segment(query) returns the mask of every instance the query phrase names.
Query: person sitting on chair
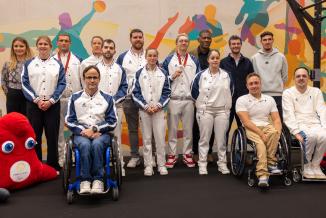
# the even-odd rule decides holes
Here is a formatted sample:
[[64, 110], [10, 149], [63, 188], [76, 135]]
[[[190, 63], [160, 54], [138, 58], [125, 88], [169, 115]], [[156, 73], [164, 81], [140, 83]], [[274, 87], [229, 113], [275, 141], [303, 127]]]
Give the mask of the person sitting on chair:
[[[255, 73], [250, 73], [246, 78], [246, 85], [249, 91], [249, 94], [239, 97], [236, 103], [236, 112], [246, 130], [246, 134], [247, 138], [255, 143], [258, 161], [256, 167], [256, 176], [259, 178], [258, 187], [268, 187], [269, 185], [268, 181], [270, 173], [276, 174], [281, 172], [277, 166], [277, 159], [275, 156], [277, 150], [278, 140], [279, 142], [282, 127], [280, 118], [275, 101], [272, 97], [261, 93], [261, 79], [259, 75]], [[273, 124], [270, 123], [270, 116]]]
[[325, 175], [320, 168], [320, 164], [326, 149], [326, 108], [322, 92], [317, 88], [308, 86], [309, 74], [308, 68], [300, 67], [294, 71], [294, 78], [295, 86], [292, 87], [284, 91], [283, 98], [283, 106], [284, 122], [289, 129], [290, 133], [294, 135], [296, 139], [302, 143], [304, 147], [304, 157], [303, 176], [306, 178], [326, 179]]
[[[81, 174], [80, 192], [81, 194], [92, 193], [100, 193], [104, 191], [103, 177], [104, 173], [104, 166], [103, 161], [106, 145], [110, 143], [110, 138], [108, 132], [114, 129], [117, 124], [117, 117], [115, 105], [113, 97], [99, 90], [98, 87], [100, 80], [100, 70], [95, 66], [92, 65], [85, 68], [83, 72], [83, 78], [85, 86], [84, 90], [74, 93], [69, 100], [68, 111], [65, 120], [68, 127], [74, 134], [73, 142], [80, 150]], [[92, 184], [92, 190], [91, 187], [91, 180]]]

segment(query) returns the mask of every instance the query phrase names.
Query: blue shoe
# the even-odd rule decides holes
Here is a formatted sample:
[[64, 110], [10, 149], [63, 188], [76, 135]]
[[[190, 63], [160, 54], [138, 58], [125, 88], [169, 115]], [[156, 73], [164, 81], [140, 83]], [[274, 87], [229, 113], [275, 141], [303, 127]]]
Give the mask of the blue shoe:
[[283, 172], [276, 166], [278, 165], [272, 165], [268, 166], [268, 171], [272, 174], [280, 174]]

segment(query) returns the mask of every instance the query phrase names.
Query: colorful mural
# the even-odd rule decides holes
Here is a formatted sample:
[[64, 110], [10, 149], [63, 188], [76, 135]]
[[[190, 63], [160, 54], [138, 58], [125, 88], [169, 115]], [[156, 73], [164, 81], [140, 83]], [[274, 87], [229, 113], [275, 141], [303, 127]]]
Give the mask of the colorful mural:
[[[34, 47], [37, 36], [42, 35], [49, 35], [53, 41], [54, 49], [56, 49], [57, 34], [62, 31], [70, 33], [72, 38], [72, 51], [82, 58], [86, 58], [89, 54], [90, 48], [90, 40], [93, 35], [100, 35], [104, 38], [111, 38], [117, 43], [117, 54], [129, 48], [129, 31], [133, 28], [141, 28], [145, 34], [145, 46], [158, 48], [161, 60], [175, 48], [175, 38], [178, 33], [187, 33], [191, 41], [190, 46], [192, 50], [198, 45], [197, 38], [200, 31], [208, 28], [213, 32], [213, 38], [212, 47], [220, 50], [224, 56], [228, 53], [227, 39], [234, 34], [240, 35], [244, 42], [242, 53], [250, 58], [261, 46], [259, 35], [264, 30], [273, 31], [275, 40], [274, 45], [285, 54], [289, 64], [289, 79], [287, 86], [293, 85], [292, 76], [293, 69], [300, 65], [304, 65], [312, 68], [312, 51], [293, 13], [285, 1], [275, 0], [204, 0], [198, 1], [178, 0], [178, 4], [173, 0], [133, 0], [129, 1], [107, 0], [82, 0], [76, 1], [54, 0], [45, 1], [25, 0], [20, 1], [2, 0], [0, 4], [0, 8], [15, 8], [15, 10], [2, 10], [0, 17], [0, 66], [8, 59], [11, 42], [14, 37], [21, 36], [27, 39], [30, 45]], [[326, 98], [326, 86], [325, 82], [326, 76], [326, 19], [322, 24], [322, 48], [321, 87]], [[5, 97], [0, 90], [0, 109], [4, 112]], [[123, 135], [123, 143], [127, 144], [127, 130], [124, 124]], [[308, 0], [297, 0], [303, 6], [313, 2]], [[41, 7], [43, 10], [34, 10]], [[51, 4], [51, 9], [47, 6]]]

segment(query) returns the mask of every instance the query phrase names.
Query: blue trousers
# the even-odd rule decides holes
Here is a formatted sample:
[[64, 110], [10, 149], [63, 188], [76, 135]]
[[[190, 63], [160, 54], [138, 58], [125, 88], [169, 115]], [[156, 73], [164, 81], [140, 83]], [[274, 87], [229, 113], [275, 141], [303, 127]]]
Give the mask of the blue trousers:
[[104, 156], [105, 148], [108, 146], [110, 138], [108, 134], [104, 134], [95, 139], [91, 139], [81, 136], [74, 136], [74, 144], [78, 146], [80, 151], [81, 171], [81, 180], [83, 181], [102, 180], [104, 172]]

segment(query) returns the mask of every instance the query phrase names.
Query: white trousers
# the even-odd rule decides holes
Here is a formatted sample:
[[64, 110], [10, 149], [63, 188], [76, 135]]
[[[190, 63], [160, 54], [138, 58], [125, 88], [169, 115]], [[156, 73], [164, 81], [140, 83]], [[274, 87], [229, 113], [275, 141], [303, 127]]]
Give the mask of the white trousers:
[[302, 129], [303, 130], [307, 136], [306, 149], [306, 158], [308, 161], [310, 164], [310, 161], [313, 166], [319, 166], [324, 154], [326, 150], [326, 128], [322, 128], [321, 126], [312, 126], [314, 127]]
[[118, 119], [117, 121], [117, 125], [113, 132], [114, 135], [117, 139], [118, 148], [119, 150], [121, 163], [122, 167], [124, 167], [124, 163], [122, 151], [121, 137], [122, 135], [122, 122], [123, 110], [122, 106], [118, 106], [116, 107]]
[[60, 123], [59, 127], [58, 146], [58, 162], [61, 167], [63, 167], [64, 162], [65, 158], [65, 143], [64, 132], [65, 118], [67, 111], [68, 102], [69, 98], [65, 98], [63, 96], [60, 100]]
[[198, 145], [199, 157], [198, 166], [207, 166], [207, 156], [209, 148], [209, 143], [213, 128], [214, 128], [215, 138], [215, 144], [217, 145], [217, 149], [218, 159], [217, 164], [227, 164], [226, 154], [227, 146], [225, 145], [226, 137], [226, 131], [228, 130], [229, 122], [229, 111], [223, 111], [209, 112], [208, 111], [202, 112], [197, 112], [196, 117], [198, 124], [200, 132], [200, 137]]
[[143, 143], [143, 149], [144, 167], [151, 166], [153, 161], [152, 154], [152, 134], [154, 134], [158, 167], [162, 167], [165, 166], [166, 159], [165, 158], [165, 136], [166, 130], [164, 116], [164, 111], [162, 110], [156, 113], [151, 115], [141, 109], [139, 112], [140, 117], [140, 121], [142, 133]]
[[194, 117], [194, 105], [193, 101], [189, 100], [170, 100], [168, 107], [168, 155], [177, 155], [177, 135], [179, 120], [181, 119], [183, 130], [183, 154], [190, 154], [192, 150], [192, 132]]

